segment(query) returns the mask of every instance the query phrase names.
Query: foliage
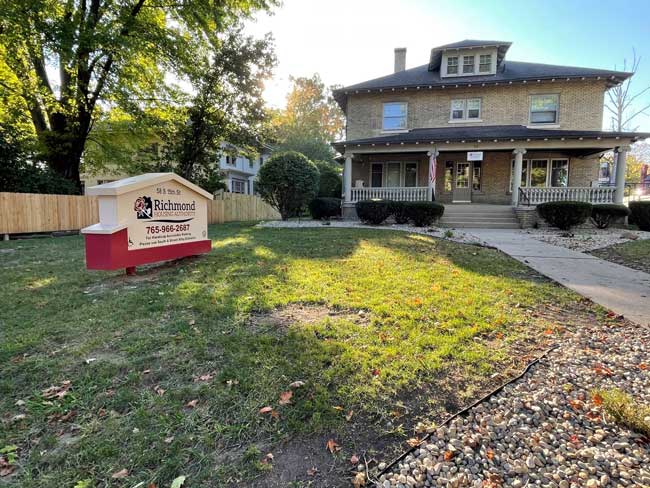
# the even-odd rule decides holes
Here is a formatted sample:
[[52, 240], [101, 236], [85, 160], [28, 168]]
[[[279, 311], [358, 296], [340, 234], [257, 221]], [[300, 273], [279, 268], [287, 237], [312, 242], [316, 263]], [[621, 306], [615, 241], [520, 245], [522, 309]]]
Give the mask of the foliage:
[[392, 214], [397, 224], [407, 224], [409, 221], [409, 214], [406, 207], [407, 202], [399, 201], [391, 201], [390, 206], [391, 210], [391, 214]]
[[633, 201], [629, 202], [630, 216], [629, 220], [639, 227], [642, 231], [650, 231], [650, 201]]
[[557, 202], [547, 202], [537, 206], [537, 213], [552, 226], [556, 227], [563, 230], [568, 230], [572, 227], [582, 224], [591, 216], [592, 206], [590, 203], [574, 201], [561, 201]]
[[319, 171], [320, 177], [318, 195], [320, 197], [327, 197], [340, 198], [342, 194], [342, 180], [340, 167], [336, 163], [332, 163], [325, 161], [315, 161], [315, 164]]
[[287, 220], [289, 217], [297, 215], [317, 194], [319, 182], [319, 175], [317, 167], [303, 155], [299, 153], [291, 152], [277, 153], [270, 157], [259, 170], [255, 187], [262, 198], [279, 212], [283, 220]]
[[[201, 0], [165, 3], [142, 0], [103, 0], [58, 2], [46, 0], [0, 0], [0, 73], [8, 75], [5, 87], [16, 94], [13, 105], [23, 109], [23, 119], [30, 118], [39, 140], [44, 159], [53, 170], [79, 186], [79, 169], [88, 136], [101, 108], [119, 107], [128, 113], [137, 113], [146, 108], [184, 104], [186, 98], [173, 79], [188, 81], [194, 85], [215, 63], [217, 70], [215, 91], [227, 96], [226, 102], [235, 99], [227, 93], [232, 89], [245, 99], [247, 95], [238, 82], [239, 76], [248, 69], [256, 71], [257, 60], [251, 60], [249, 47], [257, 42], [269, 44], [269, 37], [256, 41], [241, 35], [241, 21], [258, 11], [269, 9], [275, 0], [232, 0], [225, 2], [208, 2]], [[259, 77], [246, 75], [245, 87], [262, 80], [266, 71], [262, 68]], [[238, 117], [234, 107], [223, 116]]]
[[343, 113], [333, 98], [332, 93], [333, 86], [327, 89], [317, 73], [310, 78], [305, 77], [291, 78], [293, 86], [287, 97], [287, 104], [285, 109], [274, 111], [272, 115], [274, 134], [278, 149], [282, 151], [292, 150], [304, 153], [311, 161], [331, 161], [335, 153], [329, 143], [341, 138], [345, 121]]
[[[8, 488], [73, 487], [78, 481], [93, 477], [92, 486], [134, 486], [142, 480], [167, 488], [181, 474], [191, 486], [270, 485], [241, 459], [247, 446], [265, 446], [258, 460], [289, 438], [300, 439], [298, 457], [307, 448], [325, 450], [325, 440], [334, 434], [342, 449], [332, 471], [344, 474], [327, 486], [346, 486], [352, 433], [366, 431], [367, 447], [376, 449], [385, 444], [385, 430], [375, 428], [395, 419], [396, 407], [402, 422], [414, 425], [420, 416], [434, 417], [450, 398], [470, 404], [496, 371], [510, 377], [517, 373], [510, 356], [520, 349], [515, 340], [525, 332], [528, 345], [544, 340], [545, 320], [560, 321], [552, 313], [556, 308], [570, 314], [578, 298], [573, 292], [537, 278], [527, 267], [494, 250], [383, 230], [363, 229], [268, 229], [249, 224], [221, 224], [208, 228], [213, 248], [208, 256], [146, 271], [146, 280], [124, 280], [121, 271], [99, 273], [85, 270], [83, 236], [21, 241], [20, 248], [4, 261], [0, 305], [3, 311], [0, 350], [0, 411], [27, 415], [22, 421], [1, 422], [2, 445], [20, 445], [17, 473], [2, 480]], [[41, 390], [65, 380], [72, 382], [67, 396], [44, 401]], [[74, 428], [90, 433], [73, 442], [61, 442], [59, 433]], [[279, 405], [280, 396], [296, 380], [303, 381], [287, 405]], [[221, 446], [243, 445], [226, 456], [214, 442], [217, 430]], [[412, 405], [422, 406], [415, 411], [398, 403], [417, 389]], [[127, 479], [113, 480], [111, 474], [125, 467], [130, 471]], [[258, 414], [264, 405], [273, 405], [278, 417]], [[0, 242], [0, 251], [16, 248], [16, 241]], [[589, 318], [605, 316], [587, 303]], [[298, 307], [301, 313], [284, 321], [281, 317]], [[544, 314], [531, 313], [552, 304]], [[184, 406], [197, 399], [194, 409]], [[38, 431], [39, 444], [31, 442]], [[344, 415], [353, 410], [350, 422]]]
[[650, 438], [650, 406], [640, 404], [630, 395], [619, 389], [614, 388], [612, 389], [595, 391], [594, 395], [607, 413], [613, 418], [615, 422], [636, 432]]
[[445, 207], [441, 203], [424, 201], [412, 201], [404, 202], [404, 212], [416, 227], [430, 226], [443, 215]]
[[629, 208], [624, 205], [616, 204], [600, 204], [596, 205], [593, 205], [592, 209], [591, 218], [592, 223], [599, 229], [606, 229], [614, 219], [627, 217], [630, 213]]
[[64, 194], [74, 194], [77, 190], [74, 184], [56, 174], [39, 161], [30, 149], [30, 141], [23, 138], [23, 134], [19, 134], [13, 127], [0, 125], [0, 191], [8, 192], [29, 193]]
[[309, 210], [313, 219], [320, 220], [327, 220], [332, 217], [341, 216], [341, 204], [342, 200], [340, 198], [326, 197], [319, 197], [312, 200], [309, 204]]
[[385, 200], [364, 200], [356, 203], [356, 209], [359, 219], [364, 223], [374, 225], [378, 225], [384, 222], [392, 214], [391, 201]]

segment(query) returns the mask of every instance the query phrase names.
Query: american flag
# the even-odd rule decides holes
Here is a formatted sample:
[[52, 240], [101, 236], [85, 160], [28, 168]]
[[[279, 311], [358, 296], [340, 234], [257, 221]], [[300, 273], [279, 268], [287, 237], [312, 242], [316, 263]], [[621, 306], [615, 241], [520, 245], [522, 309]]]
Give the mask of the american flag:
[[434, 151], [430, 157], [429, 177], [430, 177], [431, 184], [435, 193], [436, 173], [436, 165], [437, 167], [436, 155]]

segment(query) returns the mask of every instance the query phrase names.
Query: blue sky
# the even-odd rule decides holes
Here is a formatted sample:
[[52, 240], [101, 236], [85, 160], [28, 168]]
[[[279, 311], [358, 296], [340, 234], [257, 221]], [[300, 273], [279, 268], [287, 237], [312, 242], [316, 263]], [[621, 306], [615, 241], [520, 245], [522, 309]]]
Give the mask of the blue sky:
[[[435, 46], [468, 38], [512, 41], [507, 59], [524, 61], [622, 70], [624, 58], [632, 59], [632, 47], [643, 60], [633, 82], [633, 92], [650, 85], [650, 1], [644, 0], [611, 2], [597, 1], [524, 0], [520, 1], [492, 0], [409, 0], [285, 0], [272, 16], [262, 14], [250, 28], [251, 32], [259, 34], [271, 31], [276, 39], [276, 52], [279, 63], [273, 80], [268, 81], [265, 97], [272, 106], [282, 106], [289, 86], [289, 76], [309, 76], [317, 71], [326, 83], [347, 85], [393, 72], [393, 47], [407, 47], [407, 68], [427, 63], [429, 50]], [[650, 116], [641, 116], [634, 122], [641, 130], [650, 132]], [[637, 104], [638, 108], [650, 102], [650, 91]]]

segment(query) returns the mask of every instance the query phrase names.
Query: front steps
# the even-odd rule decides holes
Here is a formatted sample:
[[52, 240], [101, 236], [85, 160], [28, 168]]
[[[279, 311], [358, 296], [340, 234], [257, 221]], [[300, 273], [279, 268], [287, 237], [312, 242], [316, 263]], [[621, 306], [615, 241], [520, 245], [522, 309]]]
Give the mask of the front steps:
[[518, 220], [512, 207], [507, 205], [469, 204], [446, 204], [444, 214], [439, 223], [440, 227], [453, 228], [475, 228], [498, 229], [519, 229], [520, 225]]

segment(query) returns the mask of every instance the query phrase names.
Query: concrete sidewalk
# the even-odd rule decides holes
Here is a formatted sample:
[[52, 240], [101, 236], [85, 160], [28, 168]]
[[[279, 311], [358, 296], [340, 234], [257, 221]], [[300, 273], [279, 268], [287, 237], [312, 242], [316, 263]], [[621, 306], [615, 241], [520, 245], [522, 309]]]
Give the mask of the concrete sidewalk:
[[489, 245], [493, 246], [539, 272], [601, 305], [639, 324], [650, 325], [650, 274], [639, 271], [600, 259], [593, 256], [542, 242], [527, 236], [520, 231], [508, 230], [464, 229]]

